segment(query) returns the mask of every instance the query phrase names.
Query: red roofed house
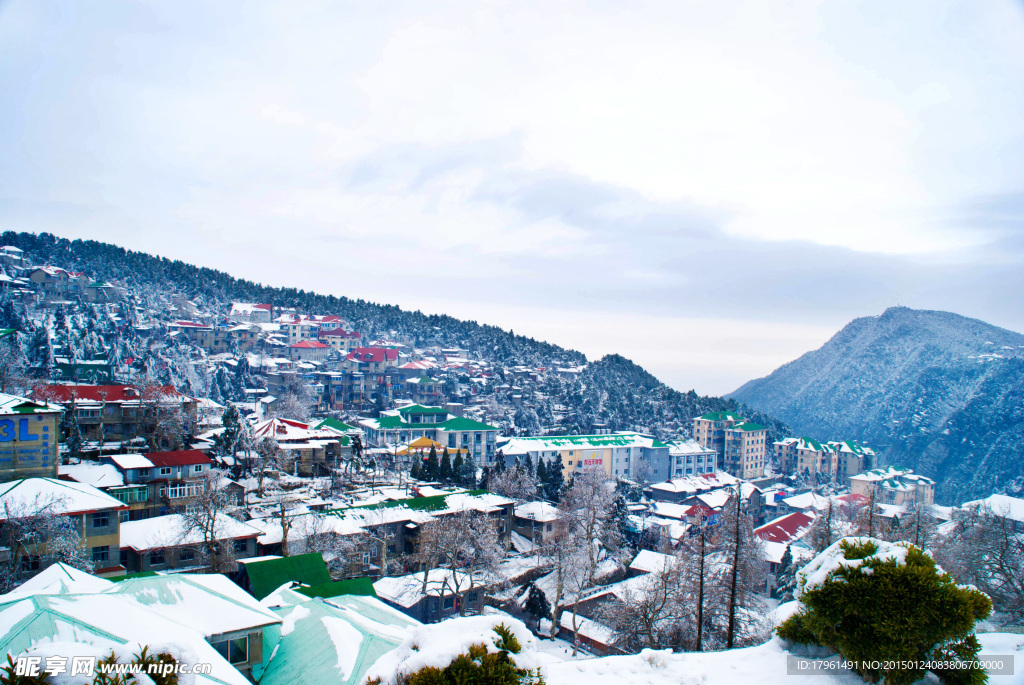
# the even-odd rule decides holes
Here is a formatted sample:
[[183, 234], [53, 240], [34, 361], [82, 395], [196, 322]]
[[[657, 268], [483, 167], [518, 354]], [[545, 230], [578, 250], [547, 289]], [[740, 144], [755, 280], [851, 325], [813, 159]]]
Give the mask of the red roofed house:
[[781, 517], [755, 529], [754, 534], [766, 542], [789, 543], [801, 538], [809, 531], [815, 519], [813, 515], [802, 512], [795, 512]]
[[289, 346], [289, 352], [290, 358], [294, 361], [322, 361], [326, 359], [331, 349], [329, 346], [316, 340], [304, 340]]
[[68, 413], [74, 407], [74, 415], [84, 440], [116, 444], [109, 449], [120, 449], [120, 444], [141, 437], [152, 447], [176, 447], [181, 445], [181, 437], [195, 426], [197, 418], [197, 400], [178, 392], [173, 386], [150, 386], [49, 384], [36, 386], [31, 393], [33, 399], [55, 402], [63, 405]]
[[30, 269], [29, 278], [31, 282], [42, 289], [44, 294], [48, 298], [54, 297], [77, 296], [83, 294], [84, 287], [88, 280], [83, 278], [83, 273], [71, 272], [58, 267], [48, 266], [43, 266]]

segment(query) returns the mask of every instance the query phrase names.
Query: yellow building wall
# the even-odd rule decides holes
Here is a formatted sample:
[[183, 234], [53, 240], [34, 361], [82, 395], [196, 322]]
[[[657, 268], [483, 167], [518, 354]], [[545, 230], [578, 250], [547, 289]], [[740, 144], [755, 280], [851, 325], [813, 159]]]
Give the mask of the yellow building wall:
[[3, 480], [36, 477], [57, 478], [57, 446], [60, 438], [58, 430], [59, 413], [35, 414], [16, 414], [0, 414], [0, 470]]

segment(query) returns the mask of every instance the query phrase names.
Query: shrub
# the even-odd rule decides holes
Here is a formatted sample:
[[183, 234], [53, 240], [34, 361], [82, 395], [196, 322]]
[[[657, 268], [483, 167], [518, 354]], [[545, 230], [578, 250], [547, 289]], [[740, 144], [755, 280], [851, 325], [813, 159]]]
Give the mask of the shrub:
[[[848, 538], [831, 545], [798, 574], [797, 588], [802, 608], [777, 628], [777, 635], [789, 641], [829, 647], [854, 663], [856, 672], [871, 683], [884, 679], [885, 685], [903, 685], [917, 681], [926, 674], [923, 668], [871, 668], [865, 662], [919, 662], [957, 657], [972, 660], [981, 648], [973, 633], [975, 622], [988, 616], [992, 608], [988, 596], [974, 589], [957, 585], [923, 550], [907, 543], [888, 543], [871, 538]], [[981, 668], [934, 670], [943, 682], [970, 685], [986, 682], [987, 676]]]

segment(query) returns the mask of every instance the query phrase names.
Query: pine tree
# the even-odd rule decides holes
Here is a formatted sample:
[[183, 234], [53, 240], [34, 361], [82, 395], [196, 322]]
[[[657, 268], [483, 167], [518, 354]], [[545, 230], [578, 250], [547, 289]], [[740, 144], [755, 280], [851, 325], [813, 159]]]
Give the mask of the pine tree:
[[550, 501], [556, 503], [560, 500], [563, 489], [565, 485], [561, 465], [553, 459], [546, 468], [548, 478], [544, 484], [543, 490], [545, 498]]
[[539, 457], [537, 462], [536, 473], [538, 483], [542, 487], [542, 489], [548, 478], [547, 474], [545, 464], [543, 457]]
[[539, 589], [533, 582], [529, 582], [527, 600], [524, 605], [524, 611], [538, 622], [542, 619], [551, 619], [551, 606], [544, 592]]
[[496, 454], [495, 473], [500, 473], [504, 472], [506, 468], [506, 464], [504, 454], [500, 451]]
[[489, 489], [490, 468], [485, 467], [482, 472], [480, 480], [477, 486], [478, 489], [485, 490]]
[[[462, 486], [466, 484], [465, 481], [464, 464], [460, 450], [452, 461], [452, 480], [455, 485]], [[447, 458], [447, 449], [445, 452], [445, 458]], [[443, 459], [442, 461], [442, 469], [443, 467]]]
[[534, 470], [534, 468], [531, 457], [528, 453], [525, 458], [524, 465], [524, 469], [531, 474]]
[[630, 526], [628, 519], [629, 514], [628, 505], [624, 497], [620, 492], [616, 496], [613, 502], [610, 515], [610, 527], [620, 544], [627, 545], [633, 544], [635, 535]]
[[776, 586], [773, 594], [782, 602], [792, 601], [794, 598], [796, 569], [793, 560], [791, 549], [789, 545], [787, 545], [776, 576]]
[[451, 459], [446, 447], [441, 458], [438, 473], [438, 478], [445, 483], [451, 483], [453, 476], [453, 471]]
[[409, 475], [410, 479], [417, 480], [421, 480], [422, 476], [420, 463], [420, 459], [414, 457], [411, 467]]
[[435, 448], [432, 444], [427, 460], [424, 473], [426, 480], [433, 481], [437, 480], [439, 473], [439, 465], [438, 456]]

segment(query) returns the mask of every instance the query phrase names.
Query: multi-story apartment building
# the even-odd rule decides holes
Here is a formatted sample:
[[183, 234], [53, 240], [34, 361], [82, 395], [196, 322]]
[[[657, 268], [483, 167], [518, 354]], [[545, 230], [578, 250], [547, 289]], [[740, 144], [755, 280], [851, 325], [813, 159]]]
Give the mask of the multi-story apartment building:
[[303, 340], [288, 346], [289, 358], [294, 361], [311, 361], [322, 362], [326, 359], [331, 350], [329, 346], [317, 340]]
[[561, 466], [565, 477], [588, 470], [603, 470], [606, 475], [613, 478], [617, 476], [648, 482], [662, 482], [669, 478], [670, 447], [652, 437], [633, 432], [620, 432], [606, 434], [573, 436], [544, 436], [511, 438], [499, 448], [507, 463], [516, 458], [523, 460], [528, 455], [534, 464], [541, 458], [548, 464], [553, 460]]
[[57, 478], [57, 447], [60, 440], [59, 427], [63, 411], [61, 406], [43, 401], [39, 402], [16, 396], [0, 393], [0, 482], [24, 478], [43, 477]]
[[898, 505], [918, 503], [930, 505], [934, 503], [935, 483], [933, 479], [913, 473], [911, 469], [890, 466], [885, 468], [878, 468], [850, 477], [851, 493], [872, 497], [877, 503]]
[[773, 443], [774, 454], [783, 472], [789, 474], [802, 474], [816, 479], [818, 483], [835, 482], [846, 484], [849, 478], [871, 468], [875, 453], [872, 449], [853, 441], [833, 441], [822, 443], [807, 437], [800, 438], [790, 437]]
[[734, 476], [744, 479], [756, 478], [763, 475], [767, 459], [767, 430], [764, 426], [750, 421], [732, 412], [717, 412], [704, 415], [693, 420], [694, 439], [702, 446], [715, 450], [719, 453], [721, 467]]
[[346, 355], [358, 347], [361, 341], [361, 336], [359, 332], [355, 331], [347, 331], [341, 328], [335, 328], [331, 329], [321, 329], [319, 333], [319, 341]]
[[29, 281], [42, 291], [47, 299], [72, 297], [76, 298], [82, 296], [88, 281], [82, 273], [68, 271], [59, 267], [47, 266], [39, 266], [29, 270]]
[[170, 452], [152, 452], [144, 454], [125, 454], [105, 456], [103, 461], [114, 465], [123, 476], [124, 485], [107, 489], [108, 493], [126, 505], [126, 509], [121, 513], [123, 521], [136, 521], [182, 511], [189, 498], [200, 494], [206, 476], [213, 464], [211, 459], [198, 450], [183, 450]]
[[695, 439], [668, 441], [671, 478], [679, 478], [716, 472], [718, 468], [718, 451], [702, 445]]
[[228, 317], [233, 321], [241, 323], [270, 323], [273, 309], [272, 305], [264, 304], [236, 302], [232, 304]]
[[35, 387], [32, 392], [33, 400], [59, 402], [69, 412], [73, 411], [83, 439], [90, 441], [118, 441], [125, 442], [141, 437], [153, 444], [154, 438], [162, 440], [175, 431], [168, 431], [168, 421], [180, 424], [181, 432], [186, 432], [196, 425], [198, 404], [196, 400], [180, 393], [172, 386], [150, 386], [50, 384]]

